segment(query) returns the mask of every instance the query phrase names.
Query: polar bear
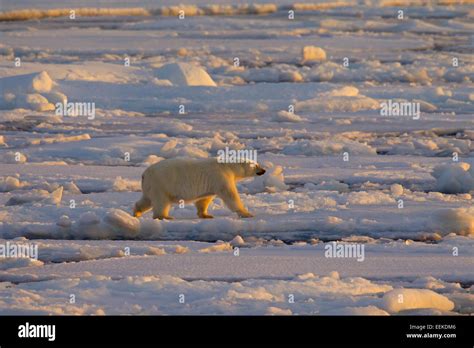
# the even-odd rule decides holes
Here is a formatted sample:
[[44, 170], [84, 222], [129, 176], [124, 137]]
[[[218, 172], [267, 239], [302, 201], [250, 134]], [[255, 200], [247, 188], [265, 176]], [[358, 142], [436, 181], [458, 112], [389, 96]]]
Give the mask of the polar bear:
[[246, 178], [263, 175], [265, 171], [257, 162], [249, 161], [238, 163], [220, 163], [216, 158], [204, 159], [174, 158], [164, 160], [152, 165], [145, 170], [142, 176], [142, 197], [134, 206], [134, 217], [140, 217], [144, 212], [153, 209], [153, 218], [164, 219], [173, 219], [169, 215], [169, 211], [172, 204], [182, 201], [187, 202], [194, 202], [197, 209], [197, 215], [201, 218], [213, 218], [207, 211], [209, 205], [216, 196], [222, 199], [228, 208], [243, 218], [252, 217], [242, 203], [235, 183]]

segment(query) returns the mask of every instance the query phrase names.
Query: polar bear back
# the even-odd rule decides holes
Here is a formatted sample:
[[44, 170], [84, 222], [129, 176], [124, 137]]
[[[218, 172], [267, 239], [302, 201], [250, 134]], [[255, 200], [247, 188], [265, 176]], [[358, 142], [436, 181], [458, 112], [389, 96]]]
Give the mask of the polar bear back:
[[215, 158], [207, 159], [174, 158], [161, 161], [153, 165], [146, 169], [143, 175], [142, 189], [144, 194], [151, 198], [161, 195], [165, 195], [170, 200], [176, 202], [180, 200], [191, 201], [207, 196], [216, 194], [226, 182], [233, 181], [232, 173], [226, 170], [226, 166], [219, 165]]

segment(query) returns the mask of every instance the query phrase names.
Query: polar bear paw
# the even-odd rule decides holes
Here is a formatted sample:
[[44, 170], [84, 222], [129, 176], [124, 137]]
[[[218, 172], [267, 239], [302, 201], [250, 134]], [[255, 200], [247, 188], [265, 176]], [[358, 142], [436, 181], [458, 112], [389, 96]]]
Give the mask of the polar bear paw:
[[152, 218], [156, 219], [163, 220], [174, 220], [174, 218], [170, 216], [155, 216]]
[[239, 217], [244, 218], [250, 218], [255, 216], [253, 215], [247, 211], [239, 211], [238, 213]]
[[205, 219], [211, 219], [215, 217], [211, 215], [206, 213], [202, 213], [197, 215], [199, 216], [197, 217]]

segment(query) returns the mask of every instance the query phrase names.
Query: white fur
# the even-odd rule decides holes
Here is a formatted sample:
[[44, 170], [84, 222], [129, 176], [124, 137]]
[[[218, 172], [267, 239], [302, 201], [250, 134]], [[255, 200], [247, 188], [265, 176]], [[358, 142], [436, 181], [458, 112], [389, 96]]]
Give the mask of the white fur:
[[218, 163], [216, 158], [206, 159], [175, 158], [165, 160], [152, 165], [146, 169], [142, 176], [142, 198], [135, 204], [134, 215], [138, 217], [147, 210], [152, 209], [154, 218], [165, 219], [170, 219], [169, 210], [172, 204], [178, 203], [182, 200], [187, 203], [194, 202], [198, 211], [198, 216], [202, 218], [213, 218], [207, 212], [207, 208], [216, 196], [222, 199], [228, 208], [242, 217], [252, 217], [241, 202], [236, 185], [237, 181], [257, 175], [261, 175], [265, 172], [257, 163]]

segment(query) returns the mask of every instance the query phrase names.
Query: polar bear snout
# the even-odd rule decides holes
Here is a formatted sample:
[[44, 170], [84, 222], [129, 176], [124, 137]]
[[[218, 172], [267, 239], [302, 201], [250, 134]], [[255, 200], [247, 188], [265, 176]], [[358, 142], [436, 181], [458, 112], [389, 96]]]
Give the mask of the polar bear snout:
[[261, 175], [265, 174], [266, 170], [262, 168], [259, 168], [256, 173], [257, 176], [261, 176]]

